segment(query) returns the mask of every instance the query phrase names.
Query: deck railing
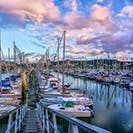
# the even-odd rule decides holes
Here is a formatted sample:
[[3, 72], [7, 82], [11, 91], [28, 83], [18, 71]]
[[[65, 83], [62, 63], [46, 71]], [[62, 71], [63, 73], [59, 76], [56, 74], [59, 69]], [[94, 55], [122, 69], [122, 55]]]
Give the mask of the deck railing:
[[22, 124], [25, 116], [25, 114], [27, 110], [27, 104], [23, 104], [25, 105], [21, 105], [10, 111], [1, 115], [0, 118], [0, 120], [6, 118], [4, 117], [8, 117], [7, 129], [3, 132], [7, 133], [18, 133], [16, 132], [20, 131], [21, 127]]
[[[82, 132], [87, 133], [111, 133], [111, 132], [101, 128], [85, 122], [70, 116], [64, 114], [55, 110], [51, 109], [48, 107], [44, 105], [42, 104], [44, 103], [40, 103], [38, 104], [37, 105], [37, 112], [40, 123], [43, 131], [47, 133], [62, 133], [62, 131], [59, 131], [59, 130], [58, 126], [59, 128], [58, 122], [60, 118], [63, 120], [65, 120], [67, 123], [68, 124], [67, 133], [78, 133]], [[58, 120], [57, 118], [58, 116]]]

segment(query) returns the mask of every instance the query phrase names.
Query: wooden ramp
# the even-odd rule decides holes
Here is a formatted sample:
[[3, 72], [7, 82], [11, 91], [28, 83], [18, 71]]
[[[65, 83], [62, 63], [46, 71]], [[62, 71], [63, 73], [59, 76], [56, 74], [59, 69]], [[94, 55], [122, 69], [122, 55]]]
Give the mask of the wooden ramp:
[[25, 118], [22, 129], [21, 128], [21, 133], [43, 133], [41, 129], [41, 126], [39, 122], [38, 118], [36, 114], [36, 110], [34, 109], [32, 109], [28, 108]]

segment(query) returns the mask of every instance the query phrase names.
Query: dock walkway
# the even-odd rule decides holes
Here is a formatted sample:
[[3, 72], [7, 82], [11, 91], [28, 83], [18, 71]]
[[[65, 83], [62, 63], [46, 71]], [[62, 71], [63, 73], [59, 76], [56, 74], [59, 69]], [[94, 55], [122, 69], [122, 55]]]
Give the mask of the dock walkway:
[[23, 126], [21, 130], [21, 133], [42, 133], [41, 130], [41, 128], [39, 126], [39, 122], [37, 118], [36, 111], [37, 110], [28, 108], [25, 118]]
[[32, 77], [30, 84], [31, 89], [30, 87], [28, 96], [29, 100], [28, 107], [25, 118], [24, 119], [24, 120], [20, 133], [43, 133], [45, 132], [40, 130], [43, 128], [41, 128], [37, 114], [36, 109], [37, 100], [38, 100], [36, 96], [37, 83], [36, 80], [37, 80], [33, 75], [33, 79]]

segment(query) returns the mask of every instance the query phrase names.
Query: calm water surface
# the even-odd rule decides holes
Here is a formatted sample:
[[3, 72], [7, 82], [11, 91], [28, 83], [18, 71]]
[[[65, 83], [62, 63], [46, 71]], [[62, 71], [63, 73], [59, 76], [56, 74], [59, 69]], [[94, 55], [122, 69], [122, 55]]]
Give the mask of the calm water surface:
[[[94, 81], [85, 80], [81, 78], [75, 78], [71, 76], [67, 75], [65, 75], [65, 82], [71, 83], [72, 84], [71, 87], [75, 87], [80, 88], [80, 89], [85, 91], [87, 96], [88, 97], [93, 96], [93, 100], [94, 104], [93, 106], [95, 113], [95, 117], [90, 120], [87, 121], [90, 122], [90, 123], [98, 126], [108, 130], [114, 133], [133, 133], [133, 93], [124, 88], [121, 88], [117, 85], [106, 85], [98, 83]], [[62, 76], [60, 73], [59, 77], [62, 78]], [[57, 74], [55, 73], [54, 73], [55, 75]]]

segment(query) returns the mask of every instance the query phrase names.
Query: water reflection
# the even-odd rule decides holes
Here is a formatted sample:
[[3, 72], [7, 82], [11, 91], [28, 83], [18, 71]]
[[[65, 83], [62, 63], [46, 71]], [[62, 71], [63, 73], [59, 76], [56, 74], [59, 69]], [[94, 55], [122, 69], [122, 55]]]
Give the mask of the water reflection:
[[133, 113], [133, 93], [132, 91], [131, 98], [131, 110]]
[[[102, 105], [102, 107], [103, 111], [105, 109], [113, 109], [121, 110], [126, 108], [126, 111], [132, 111], [133, 109], [133, 93], [132, 93], [126, 89], [120, 89], [118, 85], [110, 85], [100, 84], [94, 81], [91, 81], [78, 78], [75, 78], [71, 76], [65, 75], [65, 82], [71, 83], [72, 84], [71, 87], [78, 88], [82, 89], [80, 90], [82, 91], [86, 91], [86, 94], [88, 97], [93, 96], [94, 100], [94, 103], [98, 103], [97, 102]], [[61, 74], [59, 76], [61, 79]], [[103, 110], [103, 106], [104, 108]]]
[[[80, 91], [86, 91], [86, 94], [88, 97], [93, 96], [94, 105], [93, 106], [96, 116], [89, 121], [89, 120], [87, 121], [93, 124], [117, 133], [119, 132], [122, 133], [129, 132], [127, 133], [133, 132], [133, 93], [132, 93], [126, 89], [122, 89], [117, 85], [107, 85], [98, 83], [94, 81], [85, 80], [81, 78], [75, 78], [71, 76], [65, 75], [65, 82], [71, 83], [73, 85], [70, 87], [79, 88], [82, 90]], [[60, 79], [61, 77], [61, 73], [60, 75]]]
[[131, 93], [126, 90], [122, 89], [118, 89], [120, 88], [117, 86], [112, 86], [114, 85], [107, 86], [103, 84], [99, 84], [95, 83], [97, 84], [93, 83], [92, 81], [92, 84], [94, 84], [93, 87], [91, 85], [88, 91], [88, 95], [93, 95], [94, 98], [94, 102], [98, 102], [96, 101], [100, 102], [100, 103], [105, 105], [104, 108], [109, 109], [109, 108], [112, 109], [116, 109], [117, 106], [117, 109], [124, 109], [126, 107], [127, 110], [130, 110], [131, 106]]

